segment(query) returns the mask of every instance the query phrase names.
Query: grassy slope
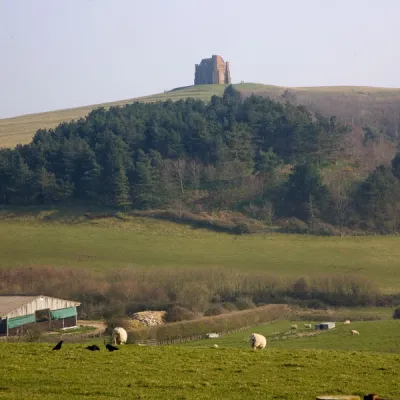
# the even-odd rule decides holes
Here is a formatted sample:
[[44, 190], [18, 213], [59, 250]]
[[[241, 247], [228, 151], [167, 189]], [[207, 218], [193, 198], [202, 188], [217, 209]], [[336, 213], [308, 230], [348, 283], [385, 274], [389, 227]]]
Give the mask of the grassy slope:
[[[136, 101], [151, 102], [169, 99], [175, 100], [192, 97], [208, 101], [213, 94], [221, 95], [226, 85], [202, 85], [200, 86], [192, 86], [165, 93], [101, 104], [20, 116], [6, 119], [0, 119], [0, 147], [12, 147], [19, 143], [28, 143], [39, 128], [52, 128], [63, 122], [83, 117], [94, 108], [101, 106], [110, 107], [108, 106], [124, 105]], [[338, 110], [329, 106], [330, 113], [346, 113], [347, 103], [356, 104], [379, 104], [400, 103], [400, 89], [393, 89], [366, 87], [305, 87], [303, 88], [290, 88], [292, 92], [296, 94], [301, 102], [307, 104], [315, 102], [320, 103], [321, 99], [329, 101], [334, 97], [340, 106]], [[234, 85], [241, 91], [246, 94], [253, 92], [262, 95], [268, 95], [274, 98], [280, 97], [287, 88], [283, 87], [250, 83]]]
[[[331, 331], [327, 331], [314, 336], [302, 337], [283, 340], [270, 340], [268, 344], [268, 348], [279, 349], [299, 349], [330, 350], [369, 351], [391, 353], [400, 353], [400, 321], [396, 320], [380, 320], [378, 321], [372, 321], [354, 322], [349, 325], [344, 325], [340, 322], [337, 323], [337, 328]], [[304, 323], [315, 323], [310, 321], [280, 321], [270, 324], [258, 326], [242, 332], [226, 335], [221, 338], [189, 342], [185, 343], [185, 346], [194, 347], [210, 347], [210, 345], [216, 343], [222, 348], [228, 347], [241, 348], [249, 348], [249, 343], [248, 339], [252, 332], [256, 332], [264, 335], [268, 338], [273, 338], [273, 334], [277, 332], [283, 333], [288, 331], [292, 323], [297, 323], [300, 330], [304, 331]], [[360, 335], [353, 337], [349, 332], [353, 329], [359, 330]]]
[[398, 383], [400, 376], [400, 360], [399, 355], [362, 352], [285, 350], [270, 349], [260, 352], [254, 352], [249, 349], [209, 349], [177, 347], [139, 347], [131, 345], [123, 346], [118, 352], [110, 353], [103, 351], [93, 353], [83, 350], [83, 345], [66, 345], [60, 352], [52, 352], [49, 344], [0, 344], [2, 359], [0, 366], [0, 398], [6, 400], [16, 399], [53, 400], [129, 398], [144, 399], [282, 399], [290, 400], [313, 399], [320, 394], [357, 394], [378, 393], [384, 397], [393, 397], [399, 394]]
[[[124, 220], [110, 218], [88, 221], [78, 217], [64, 215], [62, 219], [55, 211], [52, 215], [42, 214], [38, 216], [11, 216], [4, 212], [0, 215], [0, 267], [39, 265], [90, 267], [104, 268], [130, 266], [171, 267], [229, 267], [250, 270], [266, 271], [283, 276], [312, 276], [324, 274], [342, 274], [354, 273], [376, 280], [385, 292], [398, 291], [400, 287], [400, 277], [398, 273], [400, 256], [400, 248], [397, 237], [355, 237], [351, 238], [329, 237], [317, 237], [297, 235], [260, 235], [236, 236], [212, 232], [167, 222], [135, 217], [128, 217]], [[49, 222], [43, 221], [46, 216]]]

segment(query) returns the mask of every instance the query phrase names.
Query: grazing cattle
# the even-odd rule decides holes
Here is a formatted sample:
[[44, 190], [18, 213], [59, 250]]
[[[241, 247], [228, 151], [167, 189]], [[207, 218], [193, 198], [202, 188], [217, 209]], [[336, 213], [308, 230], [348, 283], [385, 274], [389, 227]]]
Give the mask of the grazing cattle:
[[293, 324], [292, 326], [291, 324], [291, 329], [293, 330], [297, 330], [298, 328], [297, 324]]
[[351, 330], [351, 334], [354, 336], [355, 335], [359, 335], [359, 332], [356, 330]]
[[115, 345], [121, 345], [126, 343], [127, 341], [127, 333], [125, 329], [121, 327], [115, 327], [112, 333], [112, 343]]
[[304, 324], [304, 327], [307, 329], [311, 329], [312, 327], [312, 325], [310, 324]]
[[253, 333], [250, 337], [250, 341], [252, 349], [254, 350], [259, 349], [263, 349], [265, 348], [267, 343], [267, 339], [262, 335], [261, 334]]
[[349, 323], [350, 325], [350, 320], [346, 320], [345, 322], [344, 320], [344, 324], [348, 325]]
[[110, 344], [107, 344], [106, 347], [108, 350], [108, 351], [112, 352], [116, 350], [120, 350], [118, 348]]
[[91, 345], [89, 346], [88, 346], [84, 349], [87, 349], [91, 351], [100, 351], [100, 348], [96, 345]]
[[53, 346], [55, 347], [51, 350], [60, 350], [62, 346], [63, 341], [62, 340], [58, 342], [56, 346]]

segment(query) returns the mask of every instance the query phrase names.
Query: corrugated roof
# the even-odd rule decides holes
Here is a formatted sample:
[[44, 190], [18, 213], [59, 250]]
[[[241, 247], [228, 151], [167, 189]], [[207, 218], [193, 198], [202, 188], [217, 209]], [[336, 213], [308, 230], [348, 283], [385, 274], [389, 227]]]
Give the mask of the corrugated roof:
[[0, 316], [4, 316], [8, 314], [12, 311], [20, 307], [21, 307], [39, 297], [39, 295], [34, 295], [36, 296], [0, 296]]
[[52, 297], [40, 295], [26, 296], [18, 296], [0, 296], [0, 317], [5, 317], [13, 311], [18, 309], [32, 302], [36, 299], [40, 297], [49, 298], [55, 300], [68, 302], [73, 304], [78, 307], [81, 303], [76, 301], [60, 299]]

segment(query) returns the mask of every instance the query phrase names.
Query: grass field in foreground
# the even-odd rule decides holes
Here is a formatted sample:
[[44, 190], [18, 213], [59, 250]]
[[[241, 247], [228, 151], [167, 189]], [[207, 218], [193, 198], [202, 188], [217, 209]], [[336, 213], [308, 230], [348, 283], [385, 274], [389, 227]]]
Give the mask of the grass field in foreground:
[[[280, 321], [269, 324], [257, 326], [249, 330], [232, 334], [226, 335], [220, 338], [187, 342], [183, 346], [198, 347], [209, 347], [215, 343], [222, 348], [228, 347], [243, 348], [249, 348], [249, 338], [252, 332], [256, 332], [264, 335], [269, 339], [268, 348], [279, 349], [300, 349], [366, 351], [393, 353], [400, 354], [400, 321], [396, 320], [380, 320], [372, 321], [354, 322], [348, 325], [338, 322], [335, 329], [328, 331], [321, 332], [315, 336], [306, 336], [295, 338], [274, 340], [276, 332], [283, 333], [288, 331], [292, 323], [297, 323], [300, 330], [305, 333], [304, 323], [309, 323], [312, 321]], [[351, 336], [350, 331], [354, 329], [360, 332], [360, 336]]]
[[349, 394], [364, 395], [370, 393], [377, 393], [384, 397], [394, 397], [399, 395], [400, 355], [359, 352], [267, 349], [256, 353], [249, 349], [196, 349], [181, 347], [142, 347], [131, 345], [122, 346], [119, 351], [112, 353], [106, 352], [103, 346], [100, 352], [90, 352], [83, 349], [83, 345], [66, 344], [60, 352], [52, 352], [49, 344], [0, 343], [1, 360], [0, 367], [0, 398], [4, 400], [28, 399], [35, 400], [109, 399], [114, 398], [139, 399], [253, 399], [284, 399], [289, 400], [312, 399], [321, 394]]
[[[33, 114], [4, 119], [0, 119], [0, 147], [13, 147], [18, 144], [29, 143], [38, 129], [43, 128], [55, 128], [58, 124], [85, 117], [92, 109], [102, 106], [107, 108], [111, 106], [122, 106], [136, 101], [147, 102], [163, 101], [170, 99], [174, 101], [191, 97], [205, 101], [209, 101], [212, 95], [222, 95], [226, 85], [200, 85], [186, 87], [163, 93], [111, 102]], [[319, 87], [295, 87], [289, 88], [278, 86], [250, 83], [242, 83], [234, 85], [238, 90], [246, 94], [251, 93], [279, 97], [288, 89], [302, 98], [306, 95], [307, 100], [316, 100], [315, 95], [326, 100], [338, 95], [344, 98], [351, 98], [356, 104], [375, 103], [378, 108], [380, 103], [392, 103], [394, 108], [400, 99], [400, 89], [372, 87], [333, 86]], [[304, 105], [310, 102], [305, 100]]]
[[60, 266], [92, 267], [101, 269], [115, 267], [229, 267], [252, 271], [261, 271], [282, 276], [313, 276], [327, 274], [357, 274], [375, 280], [386, 293], [400, 290], [400, 249], [398, 237], [319, 237], [299, 235], [249, 235], [237, 236], [213, 232], [173, 223], [129, 216], [124, 220], [110, 218], [88, 221], [73, 219], [61, 224], [54, 220], [47, 222], [33, 218], [8, 218], [6, 214], [0, 214], [0, 267], [51, 265]]

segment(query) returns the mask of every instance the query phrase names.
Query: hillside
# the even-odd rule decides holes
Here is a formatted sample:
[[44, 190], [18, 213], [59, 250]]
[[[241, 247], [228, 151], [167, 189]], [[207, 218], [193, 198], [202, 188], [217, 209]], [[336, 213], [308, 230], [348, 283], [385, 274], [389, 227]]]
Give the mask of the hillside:
[[0, 253], [0, 270], [10, 268], [47, 266], [96, 270], [112, 272], [114, 268], [148, 269], [154, 271], [186, 271], [189, 275], [195, 270], [210, 271], [214, 268], [227, 271], [231, 268], [239, 272], [252, 274], [273, 281], [287, 278], [294, 279], [302, 276], [317, 279], [324, 276], [358, 276], [374, 282], [385, 293], [400, 292], [400, 277], [398, 273], [400, 250], [397, 236], [344, 238], [336, 237], [314, 237], [300, 235], [264, 234], [241, 236], [212, 232], [182, 224], [130, 216], [122, 213], [100, 217], [66, 214], [54, 209], [36, 213], [14, 216], [6, 211], [0, 214], [0, 235], [2, 242]]
[[[278, 86], [248, 83], [234, 85], [234, 87], [246, 96], [252, 93], [263, 96], [268, 96], [275, 100], [283, 101], [287, 100], [299, 104], [303, 104], [313, 110], [326, 115], [336, 115], [349, 123], [371, 123], [375, 126], [386, 126], [391, 135], [395, 137], [400, 123], [400, 89], [369, 87], [308, 87], [290, 88]], [[17, 144], [29, 143], [36, 131], [42, 128], [53, 128], [62, 122], [66, 122], [84, 117], [93, 109], [99, 107], [119, 106], [132, 103], [136, 101], [145, 102], [163, 101], [169, 99], [173, 101], [190, 97], [201, 100], [208, 101], [212, 95], [222, 95], [226, 85], [202, 85], [180, 88], [164, 93], [112, 102], [26, 115], [4, 119], [0, 119], [0, 147], [13, 147]]]
[[[40, 129], [30, 144], [13, 149], [0, 149], [0, 204], [7, 206], [53, 205], [85, 205], [131, 210], [172, 210], [169, 219], [184, 218], [205, 226], [237, 234], [252, 233], [271, 225], [278, 225], [283, 232], [329, 235], [358, 234], [362, 232], [396, 233], [400, 225], [400, 153], [396, 156], [396, 147], [373, 127], [351, 129], [333, 116], [325, 116], [289, 102], [276, 101], [264, 96], [245, 96], [230, 85], [221, 95], [212, 97], [209, 103], [191, 98], [177, 101], [139, 102], [122, 107], [100, 108], [91, 111], [88, 116], [77, 121], [59, 124], [55, 129]], [[212, 213], [226, 211], [236, 216], [218, 224], [208, 222]], [[247, 221], [244, 216], [259, 221], [258, 225]], [[244, 85], [249, 90], [258, 88]]]

